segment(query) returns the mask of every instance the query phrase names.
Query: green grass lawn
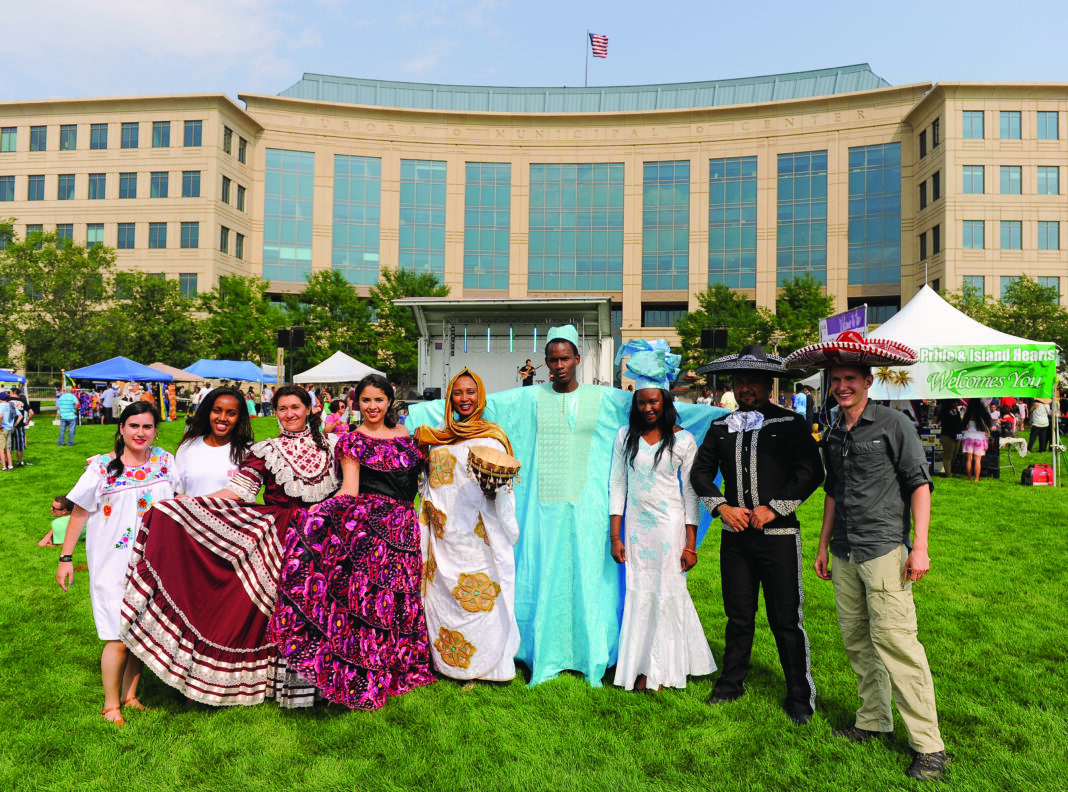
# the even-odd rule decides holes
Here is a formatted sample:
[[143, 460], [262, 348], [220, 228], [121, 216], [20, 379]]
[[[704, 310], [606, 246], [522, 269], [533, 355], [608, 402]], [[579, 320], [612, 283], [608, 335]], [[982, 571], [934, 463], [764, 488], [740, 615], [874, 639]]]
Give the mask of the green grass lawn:
[[[530, 690], [522, 682], [462, 686], [446, 680], [392, 701], [377, 713], [353, 713], [335, 707], [283, 712], [272, 703], [252, 708], [187, 707], [177, 693], [146, 672], [142, 697], [153, 711], [128, 714], [128, 727], [119, 730], [102, 721], [99, 654], [84, 571], [67, 594], [53, 582], [59, 549], [35, 546], [49, 525], [48, 501], [74, 484], [86, 456], [111, 448], [112, 427], [80, 427], [75, 448], [56, 447], [57, 427], [43, 420], [29, 430], [28, 468], [0, 473], [0, 499], [6, 516], [0, 562], [5, 570], [0, 586], [0, 790], [407, 790], [664, 790], [907, 789], [916, 786], [903, 775], [911, 757], [900, 721], [892, 739], [860, 746], [833, 739], [830, 730], [850, 725], [859, 700], [837, 628], [832, 588], [811, 572], [823, 499], [818, 495], [801, 509], [805, 557], [806, 621], [819, 695], [816, 716], [807, 727], [794, 727], [780, 709], [784, 686], [771, 635], [761, 615], [747, 696], [713, 709], [704, 705], [715, 677], [694, 679], [686, 690], [643, 696], [565, 676]], [[931, 536], [932, 572], [915, 588], [921, 631], [935, 679], [942, 732], [953, 760], [947, 780], [958, 790], [1061, 790], [1068, 784], [1068, 586], [1068, 489], [1022, 488], [1007, 468], [1002, 481], [936, 480]], [[724, 619], [720, 595], [716, 537], [712, 533], [689, 585], [717, 661], [722, 660]], [[176, 423], [162, 429], [160, 443], [173, 450], [182, 428]], [[254, 421], [261, 439], [276, 430], [273, 418]], [[75, 552], [76, 565], [85, 562], [83, 544]], [[1049, 453], [1025, 460], [1049, 462]]]

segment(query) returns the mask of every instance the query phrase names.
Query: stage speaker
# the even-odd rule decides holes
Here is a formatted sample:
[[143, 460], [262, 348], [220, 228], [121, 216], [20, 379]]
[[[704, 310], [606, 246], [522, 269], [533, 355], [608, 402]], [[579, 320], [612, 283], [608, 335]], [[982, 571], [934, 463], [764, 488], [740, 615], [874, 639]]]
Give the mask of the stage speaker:
[[429, 387], [424, 389], [423, 394], [423, 399], [427, 401], [436, 400], [442, 398], [442, 389], [439, 387]]
[[302, 348], [305, 344], [305, 328], [302, 326], [295, 326], [291, 328], [291, 348], [296, 349]]
[[702, 349], [725, 349], [728, 344], [728, 332], [727, 328], [706, 328], [701, 331], [700, 345]]
[[277, 330], [277, 347], [282, 348], [288, 348], [291, 340], [291, 331], [287, 328]]

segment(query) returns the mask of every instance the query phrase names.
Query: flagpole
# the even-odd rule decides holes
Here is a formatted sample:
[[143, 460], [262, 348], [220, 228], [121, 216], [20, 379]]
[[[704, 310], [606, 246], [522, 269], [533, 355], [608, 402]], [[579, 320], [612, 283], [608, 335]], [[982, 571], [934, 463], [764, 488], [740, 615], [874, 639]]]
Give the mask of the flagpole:
[[584, 48], [585, 52], [585, 68], [584, 87], [588, 87], [588, 71], [589, 51], [590, 47], [589, 43], [590, 39], [590, 32], [587, 28]]

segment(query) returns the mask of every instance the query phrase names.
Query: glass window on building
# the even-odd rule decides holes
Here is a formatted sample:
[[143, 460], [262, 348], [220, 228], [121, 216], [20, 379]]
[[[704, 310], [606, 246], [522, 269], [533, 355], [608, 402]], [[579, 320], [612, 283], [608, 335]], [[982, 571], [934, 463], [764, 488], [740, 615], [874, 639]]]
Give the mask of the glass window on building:
[[757, 157], [711, 159], [709, 166], [709, 247], [708, 278], [709, 284], [721, 283], [733, 289], [751, 289], [756, 287], [757, 189]]
[[1022, 166], [1000, 166], [1000, 172], [1001, 194], [1021, 194], [1022, 178]]
[[[379, 248], [381, 197], [381, 158], [335, 155], [334, 162], [333, 226], [332, 235], [332, 269], [342, 274], [350, 284], [371, 285], [378, 283], [379, 269]], [[238, 188], [238, 199], [242, 200], [243, 188]]]
[[106, 173], [90, 173], [88, 179], [88, 198], [91, 200], [101, 200], [106, 198]]
[[1037, 111], [1037, 138], [1040, 140], [1059, 140], [1059, 115], [1057, 111]]
[[121, 124], [120, 147], [123, 149], [135, 149], [139, 147], [139, 122], [124, 122]]
[[1059, 237], [1059, 221], [1038, 221], [1038, 250], [1060, 250]]
[[246, 190], [245, 186], [237, 185], [235, 207], [239, 211], [245, 211]]
[[167, 247], [167, 222], [149, 222], [149, 243], [148, 247], [151, 249], [163, 249]]
[[1022, 249], [1022, 221], [1006, 221], [1004, 220], [1000, 222], [1000, 248], [1004, 250], [1018, 250]]
[[26, 241], [37, 241], [36, 248], [41, 249], [40, 237], [43, 233], [43, 224], [26, 224]]
[[59, 174], [57, 181], [57, 200], [73, 200], [75, 196], [75, 174]]
[[265, 153], [264, 220], [263, 247], [263, 279], [273, 281], [302, 282], [311, 271], [313, 198], [314, 192], [314, 155], [308, 152], [274, 149], [267, 149]]
[[621, 291], [623, 283], [623, 215], [624, 163], [531, 163], [530, 168], [530, 194], [528, 288], [535, 291]]
[[1045, 195], [1054, 195], [1059, 194], [1059, 166], [1037, 166], [1037, 193]]
[[184, 249], [193, 249], [199, 247], [199, 222], [195, 221], [182, 221], [180, 227], [180, 247]]
[[56, 227], [56, 236], [57, 244], [64, 244], [73, 242], [73, 223], [59, 223]]
[[89, 223], [87, 226], [87, 242], [86, 246], [90, 248], [104, 245], [104, 223]]
[[985, 231], [985, 223], [981, 220], [964, 220], [962, 223], [962, 248], [967, 249], [984, 249], [985, 245], [984, 239]]
[[119, 184], [119, 199], [135, 199], [137, 196], [137, 172], [124, 172], [119, 174], [120, 179]]
[[184, 121], [184, 141], [183, 145], [186, 147], [198, 147], [202, 145], [202, 121], [198, 120]]
[[221, 185], [221, 201], [228, 204], [230, 203], [231, 179], [223, 175]]
[[170, 138], [171, 122], [167, 121], [155, 121], [153, 124], [153, 133], [152, 146], [155, 148], [165, 148], [170, 146]]
[[1000, 276], [1000, 295], [999, 299], [1004, 300], [1009, 290], [1014, 283], [1019, 280], [1019, 276]]
[[690, 161], [665, 161], [661, 162], [644, 162], [643, 168], [642, 288], [654, 290], [686, 290], [688, 286], [689, 242]]
[[44, 201], [44, 185], [45, 179], [44, 175], [29, 175], [28, 180], [27, 201]]
[[243, 234], [235, 233], [234, 257], [240, 260], [244, 260], [244, 244], [245, 238]]
[[15, 152], [17, 149], [17, 127], [2, 127], [0, 130], [0, 152]]
[[187, 198], [196, 198], [200, 197], [201, 181], [201, 171], [183, 171], [182, 192], [182, 197]]
[[932, 121], [931, 128], [931, 145], [932, 149], [937, 148], [940, 144], [940, 118], [937, 118]]
[[971, 294], [977, 297], [982, 297], [985, 293], [985, 276], [974, 276], [963, 276], [962, 281], [962, 291], [967, 294]]
[[962, 139], [984, 139], [984, 114], [982, 110], [976, 111], [966, 110], [962, 112]]
[[169, 172], [151, 172], [150, 198], [168, 198], [169, 184]]
[[247, 140], [240, 136], [238, 143], [238, 161], [241, 163], [246, 163], [247, 159]]
[[1051, 301], [1055, 303], [1059, 302], [1061, 294], [1060, 291], [1060, 278], [1057, 276], [1040, 276], [1036, 278], [1038, 286], [1049, 289], [1056, 294], [1055, 298]]
[[14, 201], [14, 192], [15, 178], [12, 174], [7, 176], [0, 176], [0, 202]]
[[642, 304], [642, 327], [647, 328], [658, 328], [675, 327], [677, 321], [688, 313], [686, 304]]
[[409, 160], [401, 159], [400, 194], [399, 267], [418, 273], [432, 273], [440, 280], [444, 280], [446, 179], [446, 165], [445, 161]]
[[962, 168], [962, 192], [965, 194], [984, 194], [985, 168], [983, 165], [964, 165]]
[[225, 154], [231, 154], [232, 152], [233, 130], [228, 127], [224, 127], [223, 138], [223, 149]]
[[465, 166], [464, 245], [464, 287], [474, 289], [491, 289], [504, 290], [508, 288], [510, 253], [510, 214], [511, 166], [507, 163], [490, 163], [468, 162]]
[[192, 299], [196, 298], [198, 291], [198, 273], [179, 273], [180, 297], [184, 299]]
[[1000, 138], [1004, 140], [1017, 140], [1021, 138], [1021, 111], [1000, 111]]
[[918, 236], [919, 244], [919, 259], [922, 261], [926, 259], [928, 255], [927, 240], [927, 232], [923, 232]]
[[94, 123], [90, 125], [90, 150], [98, 150], [107, 149], [108, 145], [108, 123]]
[[117, 232], [117, 249], [133, 249], [135, 246], [135, 223], [131, 222], [119, 222]]
[[918, 184], [919, 200], [919, 209], [922, 210], [926, 208], [927, 204], [927, 182], [925, 181]]
[[941, 251], [941, 242], [940, 225], [936, 225], [931, 228], [932, 248], [932, 255], [938, 255]]
[[919, 133], [918, 139], [919, 147], [919, 158], [921, 159], [927, 156], [928, 151], [927, 148], [927, 131], [924, 130]]
[[229, 243], [230, 229], [225, 226], [220, 226], [219, 247], [220, 252], [229, 254]]
[[938, 201], [941, 197], [941, 175], [940, 171], [937, 171], [932, 174], [931, 180], [932, 188], [932, 201]]
[[30, 142], [29, 151], [43, 151], [47, 150], [47, 126], [41, 125], [39, 126], [30, 126]]
[[61, 151], [66, 150], [76, 150], [77, 146], [77, 124], [60, 125], [60, 141], [59, 148]]
[[[777, 284], [781, 286], [795, 277], [808, 274], [821, 283], [826, 283], [827, 250], [827, 151], [778, 154], [777, 251]], [[879, 176], [873, 176], [871, 190], [881, 189], [878, 183]], [[865, 190], [869, 189], [864, 176]], [[851, 184], [855, 177], [851, 174]]]

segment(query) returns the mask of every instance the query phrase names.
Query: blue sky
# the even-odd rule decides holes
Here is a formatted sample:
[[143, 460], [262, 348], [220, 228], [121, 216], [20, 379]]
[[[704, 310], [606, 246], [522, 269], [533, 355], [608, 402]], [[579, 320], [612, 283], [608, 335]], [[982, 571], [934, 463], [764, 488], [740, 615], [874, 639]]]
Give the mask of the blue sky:
[[896, 85], [931, 80], [1068, 82], [1064, 53], [1068, 6], [1050, 2], [933, 2], [863, 3], [739, 2], [724, 4], [683, 0], [654, 3], [491, 0], [405, 0], [352, 2], [348, 0], [106, 0], [43, 0], [5, 4], [0, 100], [176, 93], [278, 93], [308, 72], [426, 82], [503, 85], [582, 85], [586, 28], [610, 36], [609, 58], [590, 61], [590, 85], [625, 84], [733, 78], [867, 62], [877, 74]]

